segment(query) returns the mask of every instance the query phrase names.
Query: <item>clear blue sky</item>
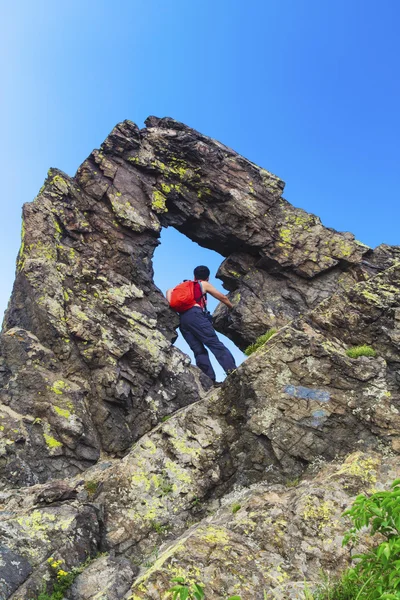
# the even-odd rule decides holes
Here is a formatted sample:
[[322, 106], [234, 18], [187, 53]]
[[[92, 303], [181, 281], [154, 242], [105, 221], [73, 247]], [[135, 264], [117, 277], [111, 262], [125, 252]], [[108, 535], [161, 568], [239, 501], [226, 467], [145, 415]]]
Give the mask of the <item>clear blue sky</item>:
[[[285, 197], [295, 205], [319, 215], [325, 225], [354, 232], [357, 238], [372, 246], [399, 243], [400, 49], [400, 2], [396, 0], [336, 0], [330, 3], [319, 0], [204, 0], [198, 2], [183, 0], [71, 0], [57, 3], [46, 0], [2, 1], [1, 5], [0, 46], [1, 89], [0, 93], [1, 265], [0, 313], [4, 310], [11, 291], [20, 234], [21, 204], [33, 200], [50, 167], [57, 167], [72, 175], [93, 148], [98, 147], [116, 123], [129, 118], [142, 126], [147, 115], [171, 116], [217, 139], [286, 180]], [[175, 256], [183, 251], [179, 241], [171, 251], [168, 231], [160, 251], [169, 257], [172, 278], [176, 278]], [[192, 262], [202, 263], [194, 246]]]

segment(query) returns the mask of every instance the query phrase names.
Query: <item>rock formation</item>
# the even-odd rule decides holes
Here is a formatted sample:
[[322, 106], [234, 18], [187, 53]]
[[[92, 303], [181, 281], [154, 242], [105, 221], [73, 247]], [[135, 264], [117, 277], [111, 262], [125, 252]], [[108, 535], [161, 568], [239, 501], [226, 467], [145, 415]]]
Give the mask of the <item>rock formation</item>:
[[[208, 598], [224, 598], [236, 593], [243, 599], [300, 598], [304, 580], [315, 581], [321, 568], [343, 569], [349, 558], [340, 545], [346, 523], [340, 516], [357, 492], [385, 488], [400, 472], [399, 366], [400, 362], [400, 248], [385, 246], [372, 250], [349, 235], [324, 227], [318, 218], [292, 206], [282, 196], [284, 182], [223, 145], [171, 119], [150, 117], [142, 131], [129, 120], [117, 125], [102, 145], [81, 166], [73, 179], [53, 168], [34, 202], [24, 205], [22, 238], [13, 293], [4, 319], [0, 348], [1, 490], [0, 598], [26, 600], [37, 597], [44, 586], [50, 593], [58, 571], [81, 571], [65, 595], [71, 600], [163, 599], [175, 575], [204, 583]], [[220, 304], [214, 315], [215, 326], [243, 349], [272, 326], [278, 332], [233, 373], [220, 390], [210, 390], [208, 381], [175, 346], [177, 320], [153, 281], [152, 258], [162, 227], [170, 226], [226, 257], [218, 272], [235, 307], [230, 313]], [[348, 358], [346, 348], [367, 343], [377, 351], [376, 357]]]

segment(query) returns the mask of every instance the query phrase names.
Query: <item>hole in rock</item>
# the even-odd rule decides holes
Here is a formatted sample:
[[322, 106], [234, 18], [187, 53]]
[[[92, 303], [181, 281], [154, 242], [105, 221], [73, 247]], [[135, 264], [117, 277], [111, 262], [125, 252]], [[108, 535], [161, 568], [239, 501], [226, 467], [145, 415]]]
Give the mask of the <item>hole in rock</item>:
[[[210, 270], [210, 283], [223, 293], [229, 293], [223, 288], [221, 280], [215, 278], [216, 271], [225, 258], [216, 252], [200, 246], [172, 227], [162, 229], [160, 238], [161, 244], [156, 248], [153, 259], [154, 279], [155, 283], [165, 295], [167, 289], [171, 288], [184, 280], [193, 278], [193, 269], [199, 265], [207, 265]], [[232, 341], [221, 333], [217, 332], [219, 339], [227, 346], [233, 355], [238, 366], [246, 357], [235, 345]], [[178, 338], [174, 344], [191, 357], [192, 364], [196, 364], [192, 352], [178, 330]], [[210, 358], [218, 381], [225, 379], [225, 373], [209, 350]], [[208, 308], [212, 314], [218, 302], [208, 294]]]

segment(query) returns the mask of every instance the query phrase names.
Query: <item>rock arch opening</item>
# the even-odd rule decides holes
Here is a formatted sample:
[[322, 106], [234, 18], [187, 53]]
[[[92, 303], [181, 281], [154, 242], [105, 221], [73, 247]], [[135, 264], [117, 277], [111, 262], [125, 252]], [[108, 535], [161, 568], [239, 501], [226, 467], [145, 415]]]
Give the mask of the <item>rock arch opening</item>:
[[[225, 257], [212, 250], [200, 246], [172, 227], [162, 228], [160, 240], [161, 244], [156, 248], [153, 258], [154, 282], [164, 295], [168, 288], [172, 287], [184, 279], [188, 279], [192, 277], [194, 267], [200, 264], [206, 264], [211, 270], [210, 282], [222, 291], [222, 281], [214, 277]], [[233, 342], [223, 334], [218, 332], [218, 336], [233, 354], [237, 365], [241, 364], [246, 357]], [[193, 363], [193, 353], [177, 329], [178, 338], [174, 344], [191, 357]], [[222, 369], [211, 352], [209, 352], [212, 364], [219, 380], [224, 379], [225, 375]], [[219, 302], [213, 298], [209, 296], [208, 305], [210, 312], [214, 311]]]

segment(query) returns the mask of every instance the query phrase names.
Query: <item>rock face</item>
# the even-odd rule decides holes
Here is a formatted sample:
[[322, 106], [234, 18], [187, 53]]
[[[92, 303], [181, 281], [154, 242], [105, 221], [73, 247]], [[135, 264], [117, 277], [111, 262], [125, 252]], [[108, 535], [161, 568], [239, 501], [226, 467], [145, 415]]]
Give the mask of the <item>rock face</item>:
[[[400, 366], [400, 248], [383, 246], [373, 250], [345, 234], [324, 227], [318, 219], [282, 199], [283, 181], [223, 145], [171, 119], [149, 118], [143, 131], [128, 120], [118, 125], [81, 166], [73, 179], [52, 168], [36, 200], [24, 206], [22, 239], [13, 294], [4, 320], [0, 346], [0, 425], [1, 537], [0, 598], [31, 599], [63, 578], [62, 573], [75, 572], [76, 579], [64, 595], [71, 600], [164, 598], [174, 575], [204, 584], [209, 599], [238, 594], [244, 599], [300, 598], [304, 580], [315, 581], [321, 568], [337, 571], [348, 563], [340, 541], [347, 524], [339, 517], [357, 492], [385, 488], [400, 472], [399, 370]], [[235, 307], [230, 313], [220, 304], [214, 315], [215, 325], [243, 349], [272, 326], [278, 332], [231, 375], [220, 390], [207, 391], [210, 383], [173, 344], [178, 320], [153, 282], [152, 258], [162, 227], [173, 226], [203, 246], [216, 250], [226, 257], [218, 272]], [[376, 357], [348, 358], [346, 348], [362, 344], [374, 346]]]

